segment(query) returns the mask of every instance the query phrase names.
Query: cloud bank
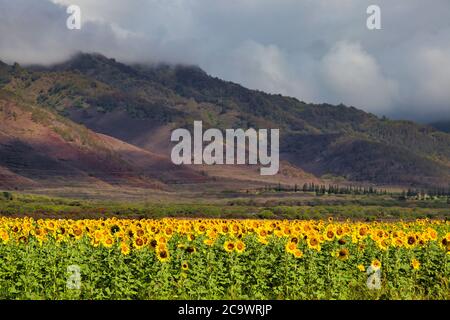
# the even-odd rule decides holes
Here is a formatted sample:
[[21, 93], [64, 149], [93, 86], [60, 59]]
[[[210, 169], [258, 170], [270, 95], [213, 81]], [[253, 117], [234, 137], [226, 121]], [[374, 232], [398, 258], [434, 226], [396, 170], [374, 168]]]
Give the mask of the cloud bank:
[[[62, 61], [77, 51], [99, 52], [124, 62], [152, 63], [157, 62], [196, 64], [212, 75], [256, 89], [293, 96], [308, 102], [344, 103], [380, 115], [426, 122], [450, 117], [450, 2], [446, 0], [435, 0], [431, 3], [420, 0], [376, 0], [381, 9], [382, 30], [369, 31], [366, 26], [366, 9], [374, 1], [358, 0], [97, 0], [0, 0], [0, 59], [9, 62], [49, 64]], [[78, 4], [82, 11], [82, 29], [78, 31], [66, 29], [67, 5]]]

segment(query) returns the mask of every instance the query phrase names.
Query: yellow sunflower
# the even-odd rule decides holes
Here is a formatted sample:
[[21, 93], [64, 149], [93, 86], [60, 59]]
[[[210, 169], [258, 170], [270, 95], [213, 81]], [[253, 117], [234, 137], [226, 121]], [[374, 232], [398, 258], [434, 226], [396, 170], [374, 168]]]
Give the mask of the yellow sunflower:
[[258, 242], [264, 245], [267, 245], [269, 242], [267, 238], [265, 237], [258, 237]]
[[335, 231], [334, 231], [332, 226], [328, 226], [325, 230], [323, 235], [325, 239], [325, 240], [329, 241], [333, 241], [335, 237]]
[[335, 231], [336, 237], [338, 239], [339, 239], [345, 235], [345, 231], [343, 227], [339, 226], [338, 226]]
[[293, 254], [295, 258], [302, 258], [303, 256], [303, 252], [301, 250], [297, 249], [295, 250], [294, 250]]
[[170, 255], [168, 250], [166, 249], [164, 249], [157, 252], [157, 259], [161, 262], [166, 262], [170, 259]]
[[412, 258], [411, 265], [414, 270], [418, 270], [419, 269], [421, 264], [420, 263], [417, 259], [414, 258], [413, 260]]
[[241, 253], [245, 251], [246, 246], [244, 242], [240, 240], [236, 242], [235, 247], [236, 251], [239, 253]]
[[309, 236], [307, 239], [307, 244], [310, 249], [315, 249], [313, 250], [321, 251], [320, 241], [318, 237], [314, 236]]
[[337, 253], [337, 258], [340, 260], [347, 260], [349, 258], [349, 254], [350, 254], [348, 249], [346, 248], [342, 248], [344, 249], [340, 249]]
[[107, 236], [103, 238], [102, 241], [103, 246], [107, 247], [105, 248], [110, 248], [112, 247], [114, 243], [114, 239], [111, 236]]
[[416, 244], [417, 240], [417, 236], [414, 234], [409, 234], [406, 236], [406, 240], [405, 244], [407, 248], [411, 248]]
[[188, 262], [184, 261], [181, 263], [181, 269], [185, 271], [189, 270], [189, 266]]
[[206, 239], [202, 242], [208, 246], [213, 246], [215, 242], [215, 240], [213, 239]]
[[381, 263], [378, 259], [374, 259], [371, 264], [372, 268], [376, 270], [380, 269], [382, 264]]
[[232, 252], [234, 250], [235, 246], [234, 242], [230, 241], [225, 241], [224, 245], [224, 249], [228, 252]]
[[3, 243], [7, 243], [8, 242], [10, 238], [8, 232], [5, 230], [1, 229], [0, 232], [0, 238], [2, 239]]
[[432, 241], [436, 241], [438, 237], [438, 233], [436, 232], [437, 231], [431, 228], [428, 228], [428, 234], [430, 238]]
[[289, 242], [291, 241], [287, 242], [286, 246], [285, 247], [286, 252], [291, 253], [293, 253], [297, 248], [297, 244], [293, 242]]
[[130, 252], [131, 251], [129, 246], [125, 243], [121, 243], [120, 247], [121, 249], [121, 253], [124, 255], [128, 255]]
[[145, 244], [143, 239], [139, 237], [137, 237], [134, 241], [133, 243], [135, 248], [138, 249], [142, 249], [144, 245]]
[[186, 252], [190, 254], [196, 253], [197, 251], [197, 249], [195, 248], [196, 247], [190, 246], [186, 248]]
[[83, 234], [83, 230], [82, 229], [78, 227], [74, 227], [72, 230], [72, 234], [74, 235], [77, 240], [81, 239], [81, 238]]

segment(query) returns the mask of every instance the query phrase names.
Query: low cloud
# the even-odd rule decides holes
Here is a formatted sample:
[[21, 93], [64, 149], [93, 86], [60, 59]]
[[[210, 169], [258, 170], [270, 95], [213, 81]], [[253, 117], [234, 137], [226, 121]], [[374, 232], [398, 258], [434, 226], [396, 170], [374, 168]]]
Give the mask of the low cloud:
[[[450, 24], [450, 1], [436, 0], [432, 4], [419, 0], [378, 0], [382, 15], [382, 30], [370, 31], [366, 28], [366, 8], [373, 2], [366, 0], [231, 0], [226, 1], [198, 0], [124, 0], [0, 0], [0, 59], [9, 62], [49, 64], [62, 61], [77, 51], [99, 52], [123, 62], [160, 62], [196, 64], [215, 76], [240, 83], [251, 88], [294, 96], [309, 102], [345, 103], [381, 115], [418, 120], [423, 122], [450, 117]], [[83, 27], [80, 31], [66, 29], [66, 7], [72, 4], [80, 5], [82, 12]]]
[[217, 70], [217, 73], [222, 73], [225, 78], [242, 84], [250, 88], [274, 93], [278, 93], [286, 95], [294, 95], [306, 100], [313, 100], [315, 95], [314, 90], [310, 83], [297, 76], [297, 72], [292, 68], [293, 64], [281, 49], [275, 45], [263, 45], [254, 41], [247, 41], [232, 51], [228, 57], [224, 57], [224, 61], [228, 68], [222, 71]]
[[334, 103], [345, 102], [354, 106], [363, 107], [368, 111], [387, 114], [397, 97], [397, 83], [393, 80], [385, 77], [375, 59], [362, 49], [359, 44], [340, 42], [335, 45], [325, 56], [322, 61], [321, 72], [323, 78], [323, 82], [328, 90], [334, 98]]

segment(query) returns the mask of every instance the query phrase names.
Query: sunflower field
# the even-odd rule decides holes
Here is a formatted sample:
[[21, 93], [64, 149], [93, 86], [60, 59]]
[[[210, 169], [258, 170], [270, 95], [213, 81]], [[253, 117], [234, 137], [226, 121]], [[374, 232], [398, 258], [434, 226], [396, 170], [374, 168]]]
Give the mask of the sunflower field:
[[209, 219], [105, 219], [87, 220], [15, 218], [1, 217], [0, 222], [0, 299], [450, 299], [450, 221], [420, 220], [410, 222], [370, 222], [319, 220], [231, 220]]

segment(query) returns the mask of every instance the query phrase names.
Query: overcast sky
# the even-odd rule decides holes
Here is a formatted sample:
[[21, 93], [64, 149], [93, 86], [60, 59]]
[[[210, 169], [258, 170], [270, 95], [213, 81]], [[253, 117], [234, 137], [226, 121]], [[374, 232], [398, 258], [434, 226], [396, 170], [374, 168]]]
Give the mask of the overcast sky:
[[[423, 122], [450, 118], [450, 0], [444, 0], [237, 0], [0, 0], [0, 60], [25, 64], [34, 63], [48, 64], [64, 60], [77, 51], [98, 52], [125, 62], [160, 62], [196, 64], [212, 75], [256, 89], [293, 96], [307, 102], [345, 103], [379, 115], [416, 120]], [[66, 25], [66, 7], [71, 4], [80, 5], [82, 12], [82, 30], [67, 30]], [[367, 8], [372, 3], [381, 7], [382, 30], [368, 30], [366, 26]]]

